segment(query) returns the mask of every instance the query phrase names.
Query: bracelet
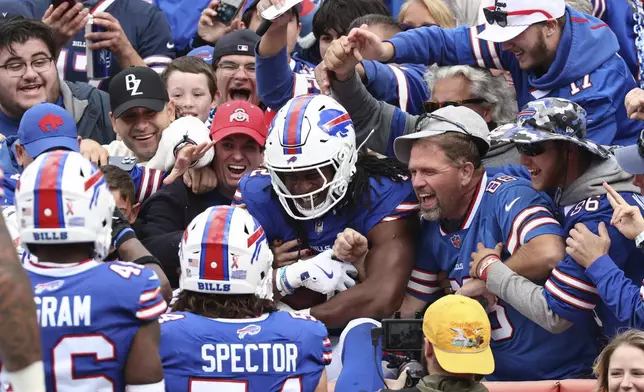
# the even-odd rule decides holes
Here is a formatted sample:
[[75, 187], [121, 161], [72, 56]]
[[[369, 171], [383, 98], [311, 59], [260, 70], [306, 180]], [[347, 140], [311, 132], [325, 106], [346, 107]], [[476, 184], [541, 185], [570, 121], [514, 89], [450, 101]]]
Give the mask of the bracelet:
[[290, 286], [286, 277], [286, 267], [281, 267], [279, 270], [279, 274], [277, 282], [276, 281], [278, 290], [282, 296], [287, 296], [293, 294], [295, 290], [294, 288]]
[[634, 240], [637, 248], [641, 248], [640, 249], [644, 247], [644, 231], [643, 231], [636, 236]]
[[478, 273], [480, 279], [484, 281], [488, 280], [487, 279], [487, 270], [489, 266], [498, 261], [502, 260], [497, 256], [493, 254], [489, 255], [485, 256], [481, 262]]

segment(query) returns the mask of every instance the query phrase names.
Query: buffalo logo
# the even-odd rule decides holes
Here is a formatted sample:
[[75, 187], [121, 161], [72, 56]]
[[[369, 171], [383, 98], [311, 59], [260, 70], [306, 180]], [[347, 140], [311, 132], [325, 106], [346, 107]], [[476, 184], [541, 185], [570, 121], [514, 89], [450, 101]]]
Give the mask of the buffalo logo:
[[455, 248], [460, 248], [462, 244], [462, 242], [461, 238], [458, 234], [454, 234], [456, 235], [451, 236], [450, 241]]
[[287, 160], [287, 164], [295, 163], [297, 159], [297, 156], [293, 156], [291, 157]]
[[42, 132], [46, 132], [57, 131], [59, 127], [61, 127], [64, 123], [62, 118], [56, 115], [52, 114], [47, 114], [41, 118], [41, 120], [37, 123]]
[[243, 108], [237, 108], [231, 115], [229, 119], [230, 122], [249, 122], [249, 116]]
[[61, 287], [63, 286], [64, 282], [63, 280], [57, 280], [48, 282], [44, 283], [41, 283], [37, 284], [34, 288], [34, 292], [37, 296], [47, 291], [52, 292], [57, 290]]
[[243, 339], [247, 336], [252, 336], [257, 335], [261, 331], [261, 327], [257, 325], [253, 324], [251, 324], [237, 330], [237, 334], [239, 339]]
[[349, 131], [353, 131], [353, 124], [349, 114], [336, 109], [327, 109], [320, 112], [320, 120], [317, 126], [330, 136], [338, 136], [343, 138], [348, 136]]
[[525, 108], [517, 114], [517, 118], [520, 122], [522, 120], [524, 121], [530, 119], [534, 117], [537, 111], [533, 108]]

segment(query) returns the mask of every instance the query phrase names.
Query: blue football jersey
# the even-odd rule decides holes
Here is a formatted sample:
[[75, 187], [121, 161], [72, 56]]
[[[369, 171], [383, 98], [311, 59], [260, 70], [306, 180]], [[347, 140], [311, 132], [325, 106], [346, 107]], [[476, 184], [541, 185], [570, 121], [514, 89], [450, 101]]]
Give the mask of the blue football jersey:
[[[147, 66], [154, 69], [160, 73], [175, 56], [174, 45], [169, 25], [165, 15], [155, 6], [146, 1], [134, 0], [113, 0], [89, 1], [85, 0], [86, 5], [91, 6], [90, 13], [102, 10], [112, 15], [120, 24], [132, 46]], [[85, 32], [84, 28], [77, 32], [61, 51], [57, 60], [58, 74], [65, 80], [77, 82], [88, 82], [92, 85], [101, 89], [107, 91], [110, 79], [102, 80], [88, 80]], [[117, 57], [113, 55], [108, 74], [112, 77], [121, 71]]]
[[158, 316], [166, 311], [167, 305], [160, 292], [160, 280], [154, 271], [132, 263], [115, 262], [105, 263], [92, 260], [70, 266], [48, 263], [36, 263], [27, 258], [24, 265], [33, 286], [43, 349], [43, 359], [45, 366], [47, 391], [124, 391], [126, 384], [124, 371], [133, 338], [142, 325], [157, 320]]
[[186, 312], [175, 312], [162, 315], [160, 352], [164, 368], [166, 391], [171, 392], [242, 391], [247, 392], [311, 392], [316, 389], [325, 366], [331, 362], [331, 343], [327, 336], [326, 326], [312, 317], [288, 312], [275, 312], [252, 319], [212, 319]]
[[[443, 294], [438, 285], [438, 274], [446, 271], [453, 290], [457, 290], [471, 278], [469, 274], [471, 256], [480, 241], [490, 249], [500, 242], [506, 244], [502, 259], [507, 260], [521, 246], [537, 236], [548, 234], [563, 235], [561, 227], [551, 213], [551, 202], [533, 189], [527, 180], [501, 174], [489, 177], [484, 176], [460, 230], [450, 233], [446, 232], [439, 223], [422, 220], [420, 248], [417, 252], [417, 260], [408, 285], [408, 293], [427, 302], [433, 302]], [[575, 326], [561, 334], [555, 336], [531, 321], [500, 299], [497, 304], [488, 309], [492, 330], [491, 346], [495, 357], [495, 372], [486, 379], [497, 381], [523, 381], [574, 378], [590, 374], [591, 365], [597, 353], [591, 334], [585, 333], [586, 325]], [[540, 364], [526, 367], [526, 363]]]
[[[604, 333], [609, 338], [614, 336], [620, 328], [629, 326], [630, 320], [619, 321], [611, 309], [632, 310], [632, 305], [624, 298], [617, 296], [608, 304], [604, 304], [598, 294], [597, 289], [583, 267], [576, 263], [571, 257], [567, 257], [559, 263], [546, 283], [544, 293], [550, 308], [562, 317], [574, 323], [587, 324], [595, 315], [595, 311]], [[644, 278], [644, 264], [642, 264], [642, 254], [632, 241], [623, 236], [610, 222], [613, 213], [613, 209], [605, 195], [588, 198], [570, 206], [562, 207], [563, 227], [566, 233], [578, 223], [584, 223], [592, 233], [597, 234], [599, 222], [605, 222], [611, 241], [609, 255], [617, 266], [623, 271], [625, 276], [635, 282], [641, 282]], [[637, 206], [643, 211], [644, 201], [640, 195], [626, 192], [620, 193], [627, 203]], [[615, 303], [615, 299], [625, 301], [621, 304]], [[618, 287], [611, 288], [617, 293]]]
[[306, 233], [309, 246], [316, 254], [332, 247], [337, 235], [347, 228], [352, 228], [365, 236], [378, 223], [391, 221], [416, 215], [420, 209], [410, 181], [395, 182], [387, 178], [382, 178], [378, 181], [374, 178], [370, 178], [371, 188], [371, 206], [349, 211], [341, 207], [331, 211], [317, 219], [300, 221], [296, 222], [287, 215], [278, 199], [272, 192], [271, 179], [266, 170], [261, 169], [246, 174], [240, 181], [233, 204], [245, 203], [247, 209], [265, 230], [269, 242], [278, 239], [285, 242], [298, 238], [298, 230]]

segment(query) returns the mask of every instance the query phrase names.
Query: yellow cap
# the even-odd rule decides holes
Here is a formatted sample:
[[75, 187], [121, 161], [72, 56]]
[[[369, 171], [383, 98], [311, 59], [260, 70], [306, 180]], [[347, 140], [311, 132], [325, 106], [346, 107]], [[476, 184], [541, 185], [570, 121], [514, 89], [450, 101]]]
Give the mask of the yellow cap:
[[447, 295], [430, 305], [424, 314], [423, 325], [423, 332], [428, 341], [433, 345], [438, 363], [445, 370], [451, 373], [488, 375], [494, 372], [494, 359], [490, 348], [491, 330], [490, 322], [485, 310], [479, 302], [470, 298], [459, 295]]

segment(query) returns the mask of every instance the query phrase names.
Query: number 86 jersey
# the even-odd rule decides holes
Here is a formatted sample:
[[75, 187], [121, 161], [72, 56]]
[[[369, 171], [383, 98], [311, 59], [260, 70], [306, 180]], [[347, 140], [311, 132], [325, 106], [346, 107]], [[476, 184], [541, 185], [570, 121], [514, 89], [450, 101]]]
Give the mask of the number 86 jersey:
[[[454, 232], [447, 233], [438, 222], [422, 221], [420, 246], [412, 275], [408, 284], [408, 294], [427, 302], [435, 302], [442, 294], [438, 280], [438, 273], [446, 272], [452, 289], [457, 290], [470, 279], [469, 272], [472, 253], [476, 251], [478, 242], [482, 242], [488, 248], [494, 248], [498, 242], [505, 245], [502, 257], [505, 261], [524, 244], [541, 235], [562, 235], [561, 228], [551, 213], [549, 201], [532, 188], [527, 180], [503, 175], [494, 176], [489, 179], [484, 175], [460, 229]], [[495, 372], [486, 378], [492, 381], [519, 381], [575, 378], [590, 374], [592, 362], [597, 354], [595, 341], [587, 330], [592, 328], [586, 324], [576, 324], [562, 334], [554, 335], [528, 319], [500, 299], [497, 304], [487, 308], [492, 328], [491, 345], [495, 359]]]
[[126, 387], [124, 371], [133, 338], [142, 325], [155, 321], [168, 308], [161, 294], [159, 278], [154, 271], [132, 263], [113, 262], [105, 263], [92, 260], [70, 265], [39, 262], [27, 260], [24, 265], [33, 286], [39, 324], [41, 328], [41, 339], [47, 391], [66, 392], [101, 392], [124, 391]]

